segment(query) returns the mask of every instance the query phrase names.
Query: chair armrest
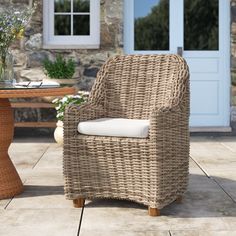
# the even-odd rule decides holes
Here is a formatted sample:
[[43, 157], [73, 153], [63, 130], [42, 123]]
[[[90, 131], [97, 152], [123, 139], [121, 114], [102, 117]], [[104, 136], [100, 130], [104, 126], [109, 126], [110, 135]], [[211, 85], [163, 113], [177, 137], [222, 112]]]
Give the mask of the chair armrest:
[[[177, 170], [181, 170], [183, 175], [187, 175], [188, 166], [189, 158], [189, 147], [190, 143], [189, 138], [189, 118], [188, 114], [180, 109], [161, 111], [158, 109], [152, 112], [150, 123], [150, 128], [149, 132], [150, 148], [152, 149], [152, 153], [153, 161], [157, 161], [161, 170], [161, 178], [164, 185], [169, 183], [172, 181], [178, 182], [180, 180], [176, 180], [176, 176], [178, 176]], [[183, 180], [180, 178], [181, 182]]]
[[66, 138], [75, 136], [78, 132], [78, 123], [82, 121], [91, 120], [101, 118], [105, 116], [105, 111], [103, 107], [102, 106], [93, 104], [89, 102], [86, 103], [82, 105], [69, 105], [66, 109], [64, 117], [64, 136], [65, 140]]
[[[157, 164], [155, 168], [154, 166], [154, 171], [158, 170], [159, 175], [156, 181], [159, 181], [159, 189], [170, 189], [167, 191], [174, 191], [172, 190], [183, 192], [185, 191], [187, 185], [187, 181], [189, 161], [189, 130], [188, 123], [189, 117], [187, 111], [187, 109], [183, 110], [179, 107], [172, 109], [155, 109], [152, 113], [150, 119], [150, 128], [149, 132], [150, 148], [152, 151], [152, 162]], [[168, 197], [169, 192], [161, 192], [162, 198]], [[156, 184], [155, 180], [153, 184]]]
[[150, 124], [149, 137], [151, 142], [155, 142], [161, 143], [159, 142], [167, 141], [171, 142], [173, 138], [174, 139], [175, 139], [180, 136], [188, 136], [189, 130], [189, 119], [188, 108], [184, 109], [182, 109], [179, 107], [170, 108], [168, 107], [162, 107], [160, 108], [155, 108], [152, 112], [150, 118]]

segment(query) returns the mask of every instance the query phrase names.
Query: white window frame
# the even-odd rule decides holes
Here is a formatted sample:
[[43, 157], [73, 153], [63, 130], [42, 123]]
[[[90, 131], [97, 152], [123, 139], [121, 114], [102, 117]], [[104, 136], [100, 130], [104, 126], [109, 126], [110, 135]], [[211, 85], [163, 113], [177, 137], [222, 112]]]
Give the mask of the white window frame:
[[90, 35], [73, 36], [62, 36], [54, 35], [54, 0], [43, 0], [43, 48], [48, 49], [95, 49], [99, 48], [100, 44], [100, 0], [90, 0]]

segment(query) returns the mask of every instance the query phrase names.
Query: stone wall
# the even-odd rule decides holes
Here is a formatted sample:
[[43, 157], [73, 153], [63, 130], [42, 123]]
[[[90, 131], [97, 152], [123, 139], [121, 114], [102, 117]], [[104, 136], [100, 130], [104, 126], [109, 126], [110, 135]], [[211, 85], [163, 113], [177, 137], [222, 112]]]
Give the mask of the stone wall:
[[[25, 38], [20, 42], [16, 42], [11, 48], [14, 56], [15, 62], [14, 68], [17, 81], [28, 80], [37, 80], [45, 78], [45, 75], [42, 69], [42, 61], [46, 58], [53, 59], [59, 53], [63, 55], [67, 58], [72, 58], [77, 62], [76, 74], [77, 84], [80, 90], [90, 90], [100, 66], [111, 56], [122, 53], [123, 43], [123, 18], [123, 0], [101, 0], [101, 45], [99, 50], [92, 50], [44, 50], [42, 46], [43, 19], [42, 0], [0, 0], [0, 10], [12, 6], [19, 8], [23, 7], [30, 6], [35, 2], [38, 4], [37, 8], [30, 24], [25, 31]], [[55, 111], [49, 111], [45, 114], [45, 110], [25, 109], [20, 109], [15, 112], [16, 121], [27, 121], [31, 120], [45, 121], [54, 116], [55, 118]]]
[[[97, 50], [43, 50], [42, 45], [42, 0], [0, 0], [0, 10], [11, 5], [18, 7], [23, 7], [28, 5], [32, 5], [34, 1], [37, 1], [39, 7], [33, 17], [29, 27], [27, 27], [24, 40], [21, 41], [12, 46], [12, 50], [15, 60], [15, 72], [17, 80], [37, 80], [45, 77], [41, 66], [42, 62], [45, 58], [53, 59], [58, 52], [69, 58], [73, 58], [77, 63], [76, 75], [78, 87], [83, 90], [90, 90], [96, 76], [96, 74], [101, 65], [107, 60], [107, 58], [115, 54], [119, 54], [123, 52], [123, 0], [101, 0], [101, 47]], [[231, 111], [231, 117], [232, 125], [236, 131], [236, 0], [231, 0], [231, 66], [232, 88]], [[44, 121], [51, 117], [55, 116], [55, 112], [44, 113], [46, 111], [36, 110], [18, 110], [16, 113], [16, 120], [35, 120]]]
[[236, 0], [231, 0], [231, 79], [232, 83], [231, 92], [232, 95], [231, 100], [231, 123], [234, 130], [235, 132], [236, 130]]
[[[101, 46], [99, 50], [44, 50], [42, 47], [42, 26], [43, 22], [42, 15], [42, 0], [37, 0], [38, 6], [36, 12], [33, 17], [30, 26], [26, 28], [25, 39], [12, 47], [15, 59], [16, 77], [19, 80], [34, 80], [45, 77], [41, 67], [42, 61], [46, 58], [53, 59], [58, 52], [68, 58], [73, 58], [77, 63], [76, 77], [78, 81], [78, 84], [81, 89], [89, 90], [93, 82], [99, 67], [106, 61], [108, 57], [121, 52], [123, 45], [122, 38], [122, 1], [118, 0], [101, 0]], [[22, 2], [26, 5], [32, 5], [32, 0], [13, 0], [11, 1], [16, 7], [19, 3], [22, 7]], [[0, 0], [0, 3], [10, 1]]]

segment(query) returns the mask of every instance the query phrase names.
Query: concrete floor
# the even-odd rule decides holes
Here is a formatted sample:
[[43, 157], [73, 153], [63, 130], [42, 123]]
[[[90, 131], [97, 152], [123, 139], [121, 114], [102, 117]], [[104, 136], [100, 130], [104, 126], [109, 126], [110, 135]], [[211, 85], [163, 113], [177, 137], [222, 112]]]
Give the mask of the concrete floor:
[[83, 214], [80, 209], [74, 209], [71, 202], [65, 199], [63, 195], [62, 160], [62, 149], [50, 140], [21, 139], [14, 142], [10, 148], [10, 154], [25, 185], [24, 193], [12, 199], [0, 201], [0, 236], [76, 236], [81, 222], [80, 236], [118, 236], [122, 235], [133, 236], [230, 236], [236, 236], [236, 137], [214, 138], [208, 138], [192, 137], [191, 142], [190, 175], [189, 187], [182, 204], [173, 203], [161, 211], [162, 216], [153, 218], [147, 215], [147, 209], [140, 205], [126, 201], [106, 200], [96, 200], [86, 203]]

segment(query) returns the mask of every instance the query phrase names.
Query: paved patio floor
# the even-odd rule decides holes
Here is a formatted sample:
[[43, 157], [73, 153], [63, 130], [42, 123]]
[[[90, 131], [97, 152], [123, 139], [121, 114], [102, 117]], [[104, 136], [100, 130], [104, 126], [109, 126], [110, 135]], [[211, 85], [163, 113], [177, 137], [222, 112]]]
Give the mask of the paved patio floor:
[[236, 137], [212, 138], [192, 137], [191, 142], [190, 175], [189, 187], [182, 204], [173, 203], [161, 211], [162, 217], [148, 217], [146, 207], [126, 201], [106, 200], [95, 200], [91, 202], [87, 202], [83, 212], [79, 209], [73, 208], [71, 201], [65, 200], [63, 193], [62, 162], [62, 148], [50, 140], [25, 139], [15, 140], [10, 149], [10, 154], [25, 185], [24, 193], [12, 199], [0, 201], [0, 236], [76, 236], [80, 226], [80, 236], [118, 236], [122, 235], [133, 236], [230, 236], [236, 236]]

